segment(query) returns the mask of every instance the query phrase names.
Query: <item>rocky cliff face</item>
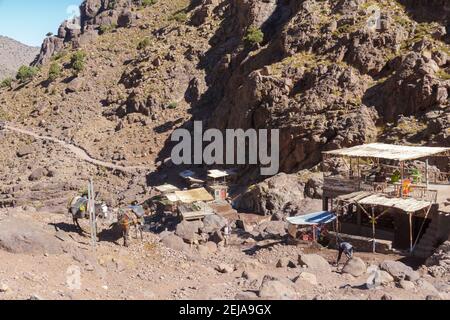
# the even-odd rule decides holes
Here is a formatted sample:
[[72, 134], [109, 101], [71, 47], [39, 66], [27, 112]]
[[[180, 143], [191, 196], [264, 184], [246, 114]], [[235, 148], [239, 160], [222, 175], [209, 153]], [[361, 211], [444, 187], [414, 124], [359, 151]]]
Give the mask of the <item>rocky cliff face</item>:
[[21, 65], [29, 65], [33, 60], [39, 52], [38, 48], [28, 46], [23, 44], [8, 37], [0, 36], [0, 81], [7, 77], [13, 77]]
[[[341, 0], [337, 1], [291, 0], [182, 0], [162, 2], [87, 0], [82, 4], [80, 20], [62, 23], [57, 35], [46, 39], [34, 64], [41, 65], [41, 72], [35, 79], [14, 92], [4, 89], [0, 93], [1, 114], [5, 117], [82, 146], [93, 156], [102, 160], [132, 165], [153, 164], [161, 166], [170, 149], [169, 136], [178, 127], [192, 128], [192, 120], [203, 120], [208, 126], [218, 128], [281, 128], [281, 170], [288, 173], [316, 166], [321, 159], [321, 151], [377, 141], [450, 146], [450, 109], [449, 105], [450, 75], [448, 26], [448, 5], [446, 1]], [[85, 68], [74, 76], [70, 57], [78, 50], [86, 53]], [[52, 62], [62, 67], [62, 72], [56, 80], [48, 81], [48, 69]]]

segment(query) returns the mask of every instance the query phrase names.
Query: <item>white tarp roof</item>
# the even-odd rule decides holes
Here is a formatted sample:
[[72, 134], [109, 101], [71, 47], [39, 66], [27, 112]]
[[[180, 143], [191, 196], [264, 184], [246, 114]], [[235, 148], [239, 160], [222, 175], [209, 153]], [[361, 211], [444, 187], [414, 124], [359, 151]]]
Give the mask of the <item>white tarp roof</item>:
[[369, 144], [357, 146], [350, 148], [324, 152], [324, 155], [343, 156], [359, 158], [376, 158], [401, 161], [412, 160], [433, 156], [450, 156], [450, 148], [438, 147], [427, 147], [405, 146], [377, 143]]
[[156, 187], [156, 191], [157, 190], [162, 193], [171, 193], [175, 191], [179, 191], [179, 188], [170, 184], [166, 184], [161, 186]]
[[209, 170], [208, 173], [208, 177], [215, 179], [228, 177], [229, 175], [226, 171], [218, 170]]

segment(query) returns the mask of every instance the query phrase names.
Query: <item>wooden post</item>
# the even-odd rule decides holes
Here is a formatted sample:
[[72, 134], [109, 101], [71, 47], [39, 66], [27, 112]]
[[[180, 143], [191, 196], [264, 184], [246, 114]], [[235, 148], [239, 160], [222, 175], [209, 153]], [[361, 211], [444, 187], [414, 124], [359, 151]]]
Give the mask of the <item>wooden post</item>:
[[375, 208], [376, 207], [372, 206], [372, 225], [373, 241], [373, 253], [377, 252], [376, 251], [376, 237], [375, 220]]
[[401, 173], [400, 190], [400, 197], [403, 198], [403, 189], [404, 173], [404, 162], [402, 161], [401, 163], [400, 161]]
[[412, 213], [409, 213], [409, 221], [410, 237], [410, 253], [414, 252], [413, 251], [413, 240], [412, 223]]
[[88, 186], [88, 207], [90, 224], [91, 234], [91, 241], [92, 245], [95, 249], [96, 246], [97, 238], [96, 230], [97, 230], [96, 224], [95, 203], [95, 195], [93, 183], [92, 179], [91, 179]]
[[426, 159], [425, 166], [425, 171], [426, 187], [428, 191], [429, 189], [429, 161], [430, 160]]

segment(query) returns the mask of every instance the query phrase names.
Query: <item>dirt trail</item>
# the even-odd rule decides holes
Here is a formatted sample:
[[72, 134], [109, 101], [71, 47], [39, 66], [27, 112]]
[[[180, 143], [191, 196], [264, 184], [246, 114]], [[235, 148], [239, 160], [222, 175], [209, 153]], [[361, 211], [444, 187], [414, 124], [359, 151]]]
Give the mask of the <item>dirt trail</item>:
[[22, 134], [30, 136], [36, 139], [50, 141], [59, 144], [73, 153], [79, 159], [90, 163], [98, 166], [129, 173], [138, 170], [150, 170], [154, 169], [150, 166], [148, 167], [136, 166], [124, 166], [118, 165], [100, 160], [92, 158], [86, 151], [79, 147], [69, 143], [53, 137], [49, 136], [45, 136], [41, 135], [29, 130], [17, 127], [10, 123], [4, 123], [3, 129]]

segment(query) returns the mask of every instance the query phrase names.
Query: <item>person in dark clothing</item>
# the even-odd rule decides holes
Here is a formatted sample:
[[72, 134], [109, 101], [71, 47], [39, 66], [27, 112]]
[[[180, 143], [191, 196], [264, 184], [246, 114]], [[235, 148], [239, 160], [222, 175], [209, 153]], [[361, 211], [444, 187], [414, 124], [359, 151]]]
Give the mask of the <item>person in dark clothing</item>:
[[342, 254], [345, 254], [348, 259], [347, 261], [353, 258], [354, 250], [353, 246], [350, 243], [346, 242], [339, 238], [338, 241], [338, 248], [339, 252], [337, 260], [336, 265], [339, 265], [339, 263], [342, 257]]

